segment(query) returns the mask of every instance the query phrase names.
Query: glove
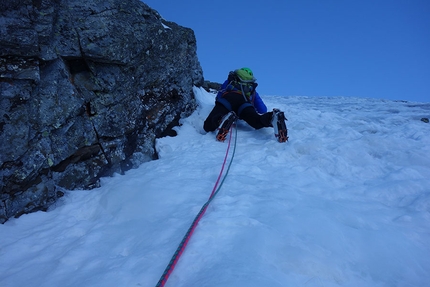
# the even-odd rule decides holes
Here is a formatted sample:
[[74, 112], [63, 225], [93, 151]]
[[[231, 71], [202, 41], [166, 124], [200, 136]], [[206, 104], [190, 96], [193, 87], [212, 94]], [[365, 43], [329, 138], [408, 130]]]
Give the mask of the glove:
[[228, 77], [228, 81], [231, 82], [231, 81], [235, 81], [237, 80], [237, 76], [235, 72], [234, 71], [230, 71]]

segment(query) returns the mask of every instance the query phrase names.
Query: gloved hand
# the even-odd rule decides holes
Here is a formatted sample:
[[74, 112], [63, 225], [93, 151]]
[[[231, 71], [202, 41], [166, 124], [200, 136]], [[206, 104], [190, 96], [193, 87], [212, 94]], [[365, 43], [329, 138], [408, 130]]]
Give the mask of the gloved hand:
[[235, 72], [234, 71], [230, 71], [228, 76], [228, 80], [229, 82], [237, 80], [237, 76]]

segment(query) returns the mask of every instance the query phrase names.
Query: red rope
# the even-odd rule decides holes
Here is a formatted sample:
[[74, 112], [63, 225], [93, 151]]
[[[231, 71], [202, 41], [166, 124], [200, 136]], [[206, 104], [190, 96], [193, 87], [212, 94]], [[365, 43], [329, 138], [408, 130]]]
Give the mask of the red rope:
[[232, 127], [230, 129], [230, 134], [227, 148], [226, 152], [222, 166], [222, 167], [216, 182], [214, 186], [210, 196], [209, 199], [210, 199], [213, 197], [218, 186], [223, 173], [228, 156], [231, 144], [232, 134], [231, 130], [232, 132], [233, 124]]
[[208, 201], [204, 204], [194, 220], [192, 224], [183, 238], [177, 249], [171, 259], [163, 274], [155, 287], [164, 287], [170, 275], [173, 271], [180, 257], [183, 253], [198, 223], [203, 216], [209, 204], [213, 198], [216, 193], [217, 188], [220, 182], [227, 160], [231, 144], [232, 135], [232, 131], [233, 125], [230, 129], [230, 135], [226, 152], [220, 173], [215, 184]]

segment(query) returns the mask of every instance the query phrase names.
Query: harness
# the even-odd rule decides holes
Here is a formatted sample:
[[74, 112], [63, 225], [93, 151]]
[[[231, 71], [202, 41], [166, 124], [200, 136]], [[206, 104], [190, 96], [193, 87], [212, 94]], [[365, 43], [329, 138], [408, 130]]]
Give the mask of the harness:
[[255, 89], [257, 85], [254, 81], [242, 81], [235, 79], [230, 80], [225, 89], [221, 90], [218, 94], [216, 100], [227, 108], [227, 109], [232, 110], [232, 106], [228, 100], [223, 97], [227, 94], [234, 93], [243, 96], [245, 103], [241, 105], [238, 109], [237, 113], [239, 117], [242, 111], [249, 106], [254, 107], [255, 93]]

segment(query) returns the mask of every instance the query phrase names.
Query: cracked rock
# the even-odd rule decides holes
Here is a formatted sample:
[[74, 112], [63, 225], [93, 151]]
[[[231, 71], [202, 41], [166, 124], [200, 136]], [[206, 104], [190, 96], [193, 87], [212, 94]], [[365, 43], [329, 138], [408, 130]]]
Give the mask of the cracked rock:
[[25, 0], [21, 1], [3, 0], [0, 12], [1, 31], [0, 38], [0, 130], [1, 134], [0, 153], [0, 223], [12, 217], [39, 210], [45, 210], [67, 190], [99, 187], [101, 177], [123, 172], [144, 162], [156, 158], [154, 143], [156, 138], [169, 134], [168, 130], [182, 117], [190, 115], [196, 105], [192, 89], [194, 85], [201, 86], [204, 82], [202, 70], [196, 54], [196, 39], [192, 30], [164, 20], [157, 12], [139, 0], [122, 1], [114, 0], [39, 1]]

